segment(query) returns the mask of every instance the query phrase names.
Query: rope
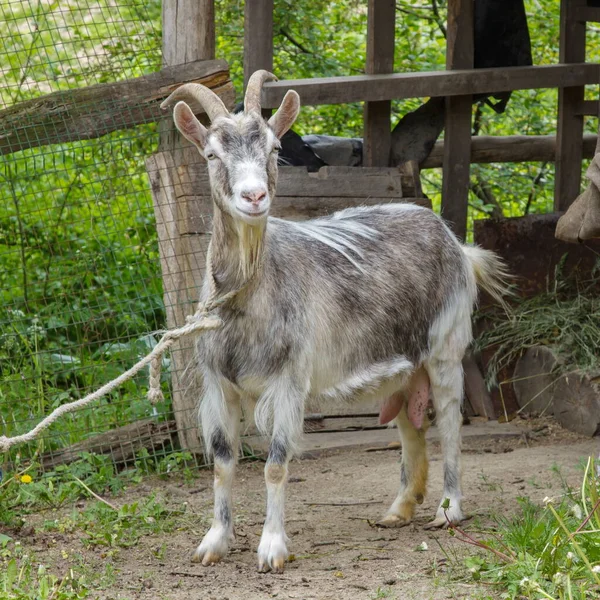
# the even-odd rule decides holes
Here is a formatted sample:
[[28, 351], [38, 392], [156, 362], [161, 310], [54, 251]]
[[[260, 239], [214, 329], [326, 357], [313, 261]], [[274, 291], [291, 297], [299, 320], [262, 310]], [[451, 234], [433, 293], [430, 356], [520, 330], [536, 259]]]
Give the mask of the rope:
[[166, 331], [152, 351], [128, 370], [95, 391], [78, 400], [59, 406], [30, 431], [24, 434], [12, 437], [0, 436], [0, 453], [7, 453], [12, 446], [33, 440], [41, 433], [64, 415], [78, 410], [110, 393], [132, 378], [149, 364], [149, 389], [147, 395], [148, 399], [153, 405], [164, 398], [160, 386], [162, 357], [178, 339], [202, 331], [212, 330], [222, 326], [221, 319], [209, 314], [245, 290], [259, 271], [262, 265], [262, 260], [247, 280], [239, 287], [217, 298], [217, 287], [212, 268], [212, 245], [210, 243], [207, 254], [207, 269], [210, 286], [210, 292], [207, 300], [198, 304], [196, 312], [186, 318], [187, 323], [181, 327]]

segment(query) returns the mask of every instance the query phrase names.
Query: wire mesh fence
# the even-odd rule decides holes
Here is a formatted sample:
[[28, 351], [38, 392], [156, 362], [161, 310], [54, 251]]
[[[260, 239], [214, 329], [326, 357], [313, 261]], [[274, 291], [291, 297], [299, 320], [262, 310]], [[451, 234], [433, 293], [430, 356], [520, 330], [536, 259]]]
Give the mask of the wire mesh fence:
[[[0, 122], [3, 158], [0, 173], [0, 286], [2, 297], [0, 312], [0, 430], [8, 437], [30, 429], [56, 406], [85, 395], [124, 371], [157, 342], [152, 332], [166, 326], [154, 215], [144, 160], [158, 146], [156, 115], [149, 115], [147, 121], [115, 111], [115, 99], [76, 96], [77, 90], [98, 84], [117, 82], [155, 72], [161, 67], [160, 2], [155, 0], [53, 2], [17, 0], [0, 4], [0, 20], [5, 24], [0, 39], [0, 62], [4, 84], [0, 92], [0, 109], [19, 108], [15, 113], [5, 110]], [[112, 449], [119, 455], [131, 457], [136, 436], [142, 439], [171, 417], [169, 399], [152, 410], [145, 398], [148, 376], [144, 373], [90, 407], [62, 419], [35, 443], [17, 448], [4, 460], [13, 460], [17, 454], [29, 458], [35, 455], [44, 464], [54, 464], [61, 450], [130, 423], [142, 423]], [[171, 445], [171, 435], [163, 435], [165, 452]], [[127, 122], [136, 120], [140, 125], [123, 130]]]

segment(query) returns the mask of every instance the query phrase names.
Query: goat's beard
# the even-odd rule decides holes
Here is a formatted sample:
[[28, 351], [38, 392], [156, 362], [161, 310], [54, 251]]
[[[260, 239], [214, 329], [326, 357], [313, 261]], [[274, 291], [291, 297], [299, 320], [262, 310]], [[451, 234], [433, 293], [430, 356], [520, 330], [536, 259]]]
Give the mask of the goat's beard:
[[241, 221], [236, 221], [239, 246], [239, 263], [240, 273], [245, 280], [252, 276], [257, 268], [263, 249], [263, 245], [265, 229], [265, 222], [258, 225], [250, 225]]

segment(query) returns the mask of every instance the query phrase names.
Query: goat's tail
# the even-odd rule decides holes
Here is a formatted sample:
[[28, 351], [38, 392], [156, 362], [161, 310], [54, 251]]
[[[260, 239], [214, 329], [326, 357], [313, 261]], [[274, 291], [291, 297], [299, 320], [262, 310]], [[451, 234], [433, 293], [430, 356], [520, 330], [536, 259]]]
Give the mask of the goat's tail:
[[472, 268], [477, 285], [486, 292], [509, 313], [509, 307], [504, 297], [514, 295], [509, 286], [513, 278], [508, 269], [504, 261], [495, 253], [491, 251], [483, 249], [477, 246], [469, 246], [463, 245], [462, 249]]

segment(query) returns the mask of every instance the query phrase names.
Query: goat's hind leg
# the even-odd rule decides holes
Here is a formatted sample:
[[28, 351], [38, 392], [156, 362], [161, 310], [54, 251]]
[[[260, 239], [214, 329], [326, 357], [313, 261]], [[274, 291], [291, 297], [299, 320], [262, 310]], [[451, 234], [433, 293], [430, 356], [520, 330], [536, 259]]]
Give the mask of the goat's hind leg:
[[[461, 430], [462, 420], [461, 407], [463, 392], [463, 369], [460, 361], [440, 360], [431, 360], [426, 367], [430, 378], [436, 414], [436, 424], [441, 440], [443, 459], [443, 495], [434, 520], [425, 526], [428, 529], [446, 527], [450, 524], [456, 524], [464, 519], [461, 507], [462, 494], [461, 489], [461, 471], [460, 467], [461, 449]], [[449, 499], [449, 506], [445, 508], [446, 499]]]
[[415, 509], [415, 505], [423, 502], [426, 492], [428, 469], [425, 434], [429, 424], [426, 415], [420, 429], [415, 428], [407, 416], [407, 402], [404, 403], [395, 420], [399, 431], [402, 447], [402, 457], [400, 479], [400, 488], [397, 496], [384, 518], [378, 524], [385, 527], [401, 527], [407, 525], [411, 522]]
[[[201, 418], [209, 456], [214, 457], [214, 515], [211, 527], [194, 553], [192, 560], [207, 566], [218, 562], [227, 554], [230, 544], [234, 539], [232, 507], [232, 489], [239, 442], [239, 431], [241, 411], [239, 399], [234, 393], [226, 399], [224, 395], [218, 393], [205, 399], [201, 406]], [[210, 402], [225, 402], [225, 406], [210, 405]]]

